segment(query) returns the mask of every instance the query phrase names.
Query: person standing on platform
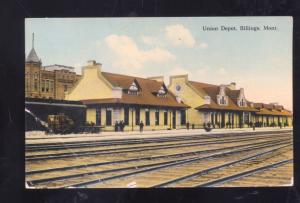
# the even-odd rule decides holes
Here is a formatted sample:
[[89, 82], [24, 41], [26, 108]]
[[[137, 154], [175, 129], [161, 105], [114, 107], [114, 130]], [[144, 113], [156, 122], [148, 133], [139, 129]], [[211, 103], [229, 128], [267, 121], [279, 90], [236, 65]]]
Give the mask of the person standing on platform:
[[187, 130], [189, 130], [190, 123], [188, 122], [187, 121], [186, 126]]
[[115, 127], [114, 125], [115, 129], [115, 132], [117, 132], [119, 128], [119, 124], [117, 120], [115, 123]]
[[120, 129], [123, 133], [124, 132], [124, 128], [125, 126], [123, 120], [121, 120], [120, 123]]
[[143, 129], [144, 125], [142, 120], [139, 125], [140, 129], [140, 132], [143, 132]]

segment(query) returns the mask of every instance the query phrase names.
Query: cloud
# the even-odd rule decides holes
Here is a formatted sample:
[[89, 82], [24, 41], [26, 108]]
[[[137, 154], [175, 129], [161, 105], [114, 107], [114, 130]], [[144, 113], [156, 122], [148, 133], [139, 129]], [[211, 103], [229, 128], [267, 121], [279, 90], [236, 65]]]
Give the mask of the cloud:
[[125, 35], [110, 35], [105, 38], [105, 41], [110, 50], [116, 55], [116, 60], [113, 65], [123, 69], [126, 68], [140, 69], [143, 68], [144, 64], [148, 62], [160, 63], [163, 62], [171, 61], [176, 59], [174, 55], [167, 50], [159, 48], [155, 48], [147, 50], [141, 50], [137, 45], [133, 39]]
[[141, 36], [141, 38], [144, 44], [151, 45], [157, 45], [158, 44], [158, 40], [156, 38], [148, 36]]
[[208, 44], [206, 43], [200, 43], [200, 47], [204, 49], [206, 49], [208, 46]]
[[172, 44], [176, 46], [180, 45], [184, 45], [189, 47], [193, 47], [194, 46], [196, 42], [194, 38], [188, 29], [184, 27], [184, 26], [180, 24], [175, 24], [177, 25], [171, 25], [166, 27], [165, 29], [165, 33], [167, 38]]

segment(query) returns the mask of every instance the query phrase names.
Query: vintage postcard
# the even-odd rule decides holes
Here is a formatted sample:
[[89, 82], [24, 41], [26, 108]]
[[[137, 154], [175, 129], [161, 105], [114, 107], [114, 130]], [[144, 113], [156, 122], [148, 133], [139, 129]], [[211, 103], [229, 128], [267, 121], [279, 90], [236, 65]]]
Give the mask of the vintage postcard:
[[239, 187], [293, 186], [293, 128], [292, 49], [293, 17], [173, 17], [171, 18], [26, 18], [25, 23], [25, 158], [25, 187], [37, 189], [44, 188], [122, 188]]

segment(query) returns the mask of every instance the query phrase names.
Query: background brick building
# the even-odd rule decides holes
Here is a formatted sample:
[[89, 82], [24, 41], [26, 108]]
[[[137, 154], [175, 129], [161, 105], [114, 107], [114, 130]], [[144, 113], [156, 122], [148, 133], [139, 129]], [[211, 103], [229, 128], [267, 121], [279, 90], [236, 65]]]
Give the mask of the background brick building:
[[42, 62], [38, 57], [34, 48], [34, 36], [33, 34], [32, 44], [32, 48], [26, 59], [25, 68], [25, 98], [35, 98], [58, 99], [64, 99], [66, 91], [70, 90], [79, 79], [82, 75], [77, 75], [74, 70], [74, 67], [65, 66], [56, 64], [47, 66], [42, 66]]

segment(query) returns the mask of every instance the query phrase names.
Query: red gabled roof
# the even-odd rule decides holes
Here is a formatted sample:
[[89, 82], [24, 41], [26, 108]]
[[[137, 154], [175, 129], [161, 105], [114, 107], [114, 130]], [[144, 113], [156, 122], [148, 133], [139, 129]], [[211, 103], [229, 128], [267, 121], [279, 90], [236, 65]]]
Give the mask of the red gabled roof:
[[[164, 84], [163, 82], [159, 82], [155, 80], [138, 77], [124, 75], [106, 72], [102, 72], [102, 74], [109, 83], [116, 87], [120, 87], [124, 90], [122, 94], [122, 99], [117, 99], [113, 98], [103, 99], [83, 100], [82, 102], [85, 104], [97, 104], [102, 103], [110, 104], [108, 103], [131, 104], [155, 106], [173, 107], [188, 108], [189, 106], [182, 103], [178, 103], [175, 97], [171, 92], [167, 92], [166, 97], [158, 97], [154, 93], [158, 91]], [[141, 88], [138, 95], [133, 95], [127, 94], [127, 90], [134, 81], [138, 83], [137, 85]]]
[[198, 107], [195, 108], [199, 110], [202, 109], [209, 109], [214, 110], [212, 109], [221, 110], [226, 110], [245, 111], [257, 111], [257, 110], [249, 106], [245, 107], [239, 107], [237, 104], [237, 99], [240, 93], [240, 90], [232, 90], [227, 87], [225, 87], [225, 93], [228, 97], [228, 105], [219, 105], [217, 102], [217, 95], [219, 94], [220, 88], [219, 86], [210, 84], [197, 82], [193, 81], [188, 81], [194, 88], [200, 91], [204, 91], [211, 99], [211, 103], [209, 104], [202, 105]]
[[284, 108], [282, 105], [271, 104], [259, 103], [254, 103], [254, 107], [259, 110], [256, 114], [261, 115], [267, 115], [284, 116], [292, 116], [292, 112], [289, 111], [285, 109]]

